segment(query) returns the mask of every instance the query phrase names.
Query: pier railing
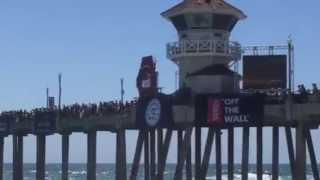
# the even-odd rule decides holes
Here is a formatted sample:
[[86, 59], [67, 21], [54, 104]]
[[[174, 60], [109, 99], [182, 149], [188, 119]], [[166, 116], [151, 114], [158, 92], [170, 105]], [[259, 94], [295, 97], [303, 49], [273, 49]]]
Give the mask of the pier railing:
[[236, 60], [240, 59], [241, 55], [241, 47], [239, 43], [237, 42], [228, 41], [214, 40], [183, 40], [181, 41], [169, 43], [167, 45], [167, 56], [169, 59], [173, 59], [182, 57], [191, 56], [218, 56], [229, 57], [233, 59], [231, 60]]

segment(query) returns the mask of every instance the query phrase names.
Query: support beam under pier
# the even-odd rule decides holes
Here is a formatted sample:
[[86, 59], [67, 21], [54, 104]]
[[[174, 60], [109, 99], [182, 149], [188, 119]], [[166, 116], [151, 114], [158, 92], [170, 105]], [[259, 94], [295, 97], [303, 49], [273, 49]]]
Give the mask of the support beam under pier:
[[95, 180], [96, 178], [96, 144], [97, 132], [95, 131], [89, 131], [87, 135], [87, 180]]
[[314, 148], [311, 134], [310, 130], [307, 130], [306, 132], [306, 136], [308, 148], [309, 153], [310, 157], [311, 164], [313, 173], [314, 180], [320, 180], [319, 175], [319, 173], [317, 161]]
[[23, 180], [23, 135], [18, 135], [17, 138], [18, 138], [17, 141], [18, 145], [17, 154], [18, 155], [17, 162], [17, 180]]
[[131, 171], [130, 180], [136, 180], [140, 165], [140, 162], [142, 151], [144, 140], [144, 135], [142, 131], [139, 131], [139, 132], [136, 148], [134, 157], [132, 166]]
[[37, 151], [36, 168], [36, 180], [45, 180], [45, 164], [46, 146], [46, 136], [44, 135], [37, 135]]
[[150, 180], [150, 166], [149, 149], [149, 132], [150, 131], [146, 130], [144, 132], [144, 172], [145, 180]]
[[295, 161], [294, 146], [293, 141], [291, 128], [290, 127], [286, 127], [285, 130], [286, 137], [288, 150], [289, 159], [291, 172], [292, 178], [292, 180], [296, 180], [293, 178], [295, 177], [294, 174], [294, 167]]
[[233, 127], [228, 129], [228, 180], [233, 180], [234, 178], [234, 129]]
[[3, 168], [4, 162], [3, 162], [4, 160], [4, 137], [2, 136], [0, 136], [0, 180], [3, 180], [3, 169], [4, 167]]
[[306, 146], [305, 131], [305, 126], [301, 123], [297, 126], [296, 131], [296, 150], [295, 169], [295, 178], [293, 179], [298, 180], [306, 180]]
[[170, 129], [168, 129], [166, 133], [165, 138], [163, 145], [161, 149], [162, 149], [161, 154], [162, 152], [162, 159], [159, 160], [159, 165], [158, 180], [163, 180], [164, 178], [164, 172], [166, 167], [166, 163], [169, 150], [169, 147], [171, 142], [172, 134], [172, 130]]
[[122, 129], [118, 131], [116, 137], [117, 135], [116, 158], [116, 180], [126, 180], [127, 178], [127, 170], [126, 153], [126, 140], [125, 131], [126, 130]]
[[263, 130], [262, 126], [258, 126], [256, 130], [257, 130], [257, 137], [256, 135], [257, 139], [256, 139], [257, 141], [257, 169], [256, 167], [257, 175], [257, 180], [263, 180]]
[[150, 163], [151, 167], [150, 168], [151, 180], [156, 180], [156, 142], [155, 131], [154, 129], [150, 131]]
[[207, 139], [204, 152], [201, 168], [201, 173], [202, 171], [201, 177], [198, 179], [205, 179], [207, 174], [210, 160], [212, 149], [214, 137], [214, 133], [215, 133], [213, 128], [211, 126], [208, 131]]
[[216, 180], [222, 180], [222, 160], [221, 155], [222, 157], [221, 148], [221, 129], [216, 129]]
[[273, 127], [273, 137], [272, 154], [272, 180], [278, 180], [279, 178], [279, 127]]
[[62, 167], [61, 171], [62, 171], [61, 175], [61, 179], [64, 180], [68, 180], [69, 178], [68, 179], [69, 163], [69, 136], [71, 136], [67, 133], [63, 133], [65, 134], [62, 134]]
[[201, 157], [202, 159], [201, 152], [202, 154], [201, 149], [201, 127], [196, 127], [195, 130], [195, 179], [197, 180], [202, 178], [202, 173], [203, 175], [201, 168], [202, 170], [201, 165]]
[[244, 127], [243, 130], [243, 139], [242, 156], [242, 169], [241, 167], [242, 180], [248, 180], [249, 161], [249, 144], [250, 128], [248, 127]]

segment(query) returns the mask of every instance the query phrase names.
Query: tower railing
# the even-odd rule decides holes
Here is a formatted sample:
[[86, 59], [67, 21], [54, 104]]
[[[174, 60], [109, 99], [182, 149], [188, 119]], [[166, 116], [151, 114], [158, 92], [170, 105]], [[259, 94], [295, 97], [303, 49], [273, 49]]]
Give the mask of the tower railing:
[[240, 59], [241, 55], [241, 47], [239, 43], [237, 42], [226, 41], [218, 40], [183, 40], [181, 41], [169, 43], [167, 45], [167, 56], [169, 59], [173, 59], [188, 56], [220, 56], [229, 57], [233, 59], [233, 60], [237, 60]]

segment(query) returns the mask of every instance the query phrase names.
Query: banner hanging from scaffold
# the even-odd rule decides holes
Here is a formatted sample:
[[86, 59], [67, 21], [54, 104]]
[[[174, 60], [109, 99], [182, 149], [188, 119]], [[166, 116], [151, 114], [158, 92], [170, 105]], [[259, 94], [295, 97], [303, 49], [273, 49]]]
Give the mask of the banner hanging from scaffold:
[[215, 126], [229, 127], [230, 126], [250, 126], [259, 125], [262, 121], [264, 114], [264, 103], [263, 96], [259, 95], [199, 95], [196, 99], [196, 126], [204, 127]]

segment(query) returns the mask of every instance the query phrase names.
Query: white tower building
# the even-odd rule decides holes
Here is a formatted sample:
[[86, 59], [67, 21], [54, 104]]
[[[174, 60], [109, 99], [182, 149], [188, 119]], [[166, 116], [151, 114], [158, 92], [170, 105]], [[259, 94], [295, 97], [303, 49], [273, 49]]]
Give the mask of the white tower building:
[[167, 43], [167, 57], [179, 66], [179, 81], [180, 87], [186, 86], [191, 88], [194, 93], [232, 93], [239, 90], [239, 75], [229, 69], [229, 64], [238, 60], [241, 58], [241, 48], [239, 43], [229, 41], [230, 34], [234, 27], [238, 21], [246, 18], [246, 15], [240, 10], [222, 0], [184, 0], [184, 1], [170, 9], [162, 13], [162, 16], [172, 22], [178, 33], [178, 42]]

